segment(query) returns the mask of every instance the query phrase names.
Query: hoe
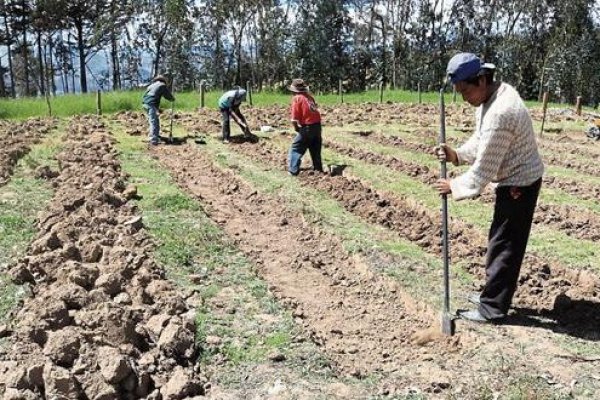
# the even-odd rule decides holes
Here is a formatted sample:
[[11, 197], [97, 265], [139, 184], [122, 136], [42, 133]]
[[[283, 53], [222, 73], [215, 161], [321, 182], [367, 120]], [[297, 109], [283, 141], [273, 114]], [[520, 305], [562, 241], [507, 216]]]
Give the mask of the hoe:
[[174, 110], [174, 101], [171, 102], [170, 118], [170, 122], [169, 139], [169, 144], [173, 144], [173, 128]]
[[[442, 333], [446, 335], [453, 335], [455, 331], [455, 324], [454, 317], [450, 312], [450, 293], [449, 270], [449, 254], [448, 231], [448, 217], [447, 196], [445, 193], [442, 197], [442, 240], [443, 268], [444, 298], [441, 322]], [[446, 143], [445, 120], [445, 109], [444, 98], [445, 84], [440, 91], [440, 130], [439, 141], [440, 145]], [[441, 179], [447, 179], [446, 161], [441, 161]]]
[[[174, 109], [174, 105], [175, 101], [174, 100], [171, 102], [170, 117], [170, 122], [169, 139], [168, 143], [173, 145], [173, 129]], [[175, 86], [175, 77], [172, 77], [171, 82], [171, 92], [174, 92]]]

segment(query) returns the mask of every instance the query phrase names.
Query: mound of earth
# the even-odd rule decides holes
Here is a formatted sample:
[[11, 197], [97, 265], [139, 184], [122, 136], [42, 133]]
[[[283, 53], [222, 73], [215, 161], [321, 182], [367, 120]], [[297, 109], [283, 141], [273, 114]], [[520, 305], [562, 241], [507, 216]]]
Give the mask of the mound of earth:
[[136, 187], [127, 184], [127, 177], [122, 173], [112, 138], [97, 120], [80, 119], [71, 124], [68, 140], [58, 158], [60, 169], [58, 176], [49, 175], [56, 193], [46, 211], [39, 216], [37, 239], [29, 246], [28, 255], [11, 267], [10, 273], [14, 281], [29, 288], [30, 295], [12, 318], [13, 323], [9, 328], [11, 345], [0, 357], [0, 396], [4, 399], [182, 399], [204, 394], [205, 378], [193, 366], [199, 349], [195, 345], [195, 313], [186, 300], [177, 288], [165, 278], [164, 273], [152, 258], [154, 244], [144, 229], [143, 220], [130, 200], [137, 195]]

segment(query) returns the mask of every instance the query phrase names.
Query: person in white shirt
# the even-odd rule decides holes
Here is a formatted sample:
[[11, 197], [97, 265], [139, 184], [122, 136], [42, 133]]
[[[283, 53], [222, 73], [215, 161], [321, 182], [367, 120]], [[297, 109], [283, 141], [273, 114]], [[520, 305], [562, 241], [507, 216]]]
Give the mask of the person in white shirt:
[[437, 153], [439, 159], [451, 162], [455, 165], [470, 164], [470, 168], [463, 174], [453, 179], [440, 179], [434, 185], [440, 194], [451, 194], [454, 200], [460, 200], [477, 197], [489, 183], [496, 183], [496, 196], [494, 214], [490, 229], [486, 261], [486, 282], [481, 294], [469, 295], [469, 300], [478, 305], [477, 309], [465, 311], [459, 314], [463, 319], [479, 322], [498, 322], [506, 317], [515, 291], [531, 228], [534, 211], [539, 193], [544, 167], [539, 154], [531, 118], [525, 104], [513, 86], [494, 80], [495, 67], [491, 64], [485, 64], [476, 55], [469, 53], [459, 53], [450, 60], [447, 67], [447, 73], [451, 82], [466, 102], [477, 108], [475, 132], [468, 141], [456, 150], [445, 144], [439, 146]]

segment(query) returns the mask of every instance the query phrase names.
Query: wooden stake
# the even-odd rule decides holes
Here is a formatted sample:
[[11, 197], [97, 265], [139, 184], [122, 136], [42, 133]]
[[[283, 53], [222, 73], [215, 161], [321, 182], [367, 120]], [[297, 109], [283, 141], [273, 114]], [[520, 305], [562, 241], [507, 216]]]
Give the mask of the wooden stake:
[[380, 82], [379, 89], [379, 102], [382, 103], [383, 103], [383, 99], [384, 87], [383, 82]]
[[200, 84], [200, 107], [203, 108], [205, 107], [205, 82], [203, 79]]
[[44, 94], [47, 106], [48, 112], [48, 116], [51, 117], [52, 117], [52, 111], [50, 99], [47, 90]]
[[547, 108], [549, 97], [549, 96], [548, 92], [544, 92], [543, 97], [543, 116], [540, 133], [540, 137], [543, 137], [543, 134], [545, 122]]
[[576, 114], [579, 116], [583, 115], [582, 114], [582, 96], [577, 96], [576, 103]]
[[252, 106], [253, 106], [252, 93], [251, 89], [251, 85], [250, 81], [247, 81], [246, 85], [246, 89], [248, 97], [249, 105]]
[[418, 82], [418, 103], [421, 104], [422, 104], [422, 100], [421, 87], [421, 82]]
[[97, 106], [97, 115], [101, 116], [102, 114], [101, 96], [101, 91], [99, 90], [97, 90], [96, 104]]
[[339, 81], [338, 94], [340, 98], [340, 102], [343, 104], [344, 103], [343, 92], [343, 84], [341, 78]]

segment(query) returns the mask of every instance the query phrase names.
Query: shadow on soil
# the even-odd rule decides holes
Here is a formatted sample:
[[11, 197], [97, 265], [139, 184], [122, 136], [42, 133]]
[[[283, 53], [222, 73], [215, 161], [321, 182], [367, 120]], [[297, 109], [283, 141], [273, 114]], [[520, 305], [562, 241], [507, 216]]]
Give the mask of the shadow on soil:
[[255, 135], [251, 134], [249, 135], [241, 135], [231, 136], [230, 138], [230, 142], [233, 143], [237, 144], [246, 143], [258, 143], [259, 139], [259, 137]]
[[164, 145], [182, 145], [186, 143], [188, 138], [186, 137], [173, 137], [169, 138], [168, 136], [159, 136], [160, 140], [160, 143]]
[[552, 330], [553, 332], [560, 333], [590, 341], [600, 341], [600, 332], [598, 328], [600, 325], [600, 303], [584, 300], [574, 300], [565, 295], [557, 296], [554, 306], [552, 310], [537, 310], [526, 308], [515, 308], [516, 314], [509, 316], [505, 322], [506, 324], [540, 328]]

